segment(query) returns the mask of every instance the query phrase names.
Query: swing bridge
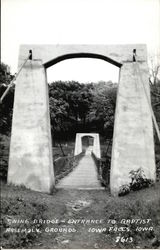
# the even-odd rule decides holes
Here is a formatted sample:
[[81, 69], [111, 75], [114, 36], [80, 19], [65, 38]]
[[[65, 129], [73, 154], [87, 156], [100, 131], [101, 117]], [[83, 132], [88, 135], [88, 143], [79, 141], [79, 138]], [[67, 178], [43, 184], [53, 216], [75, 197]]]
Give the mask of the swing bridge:
[[[110, 187], [112, 195], [117, 195], [120, 189], [123, 185], [127, 185], [130, 181], [129, 175], [130, 171], [141, 168], [147, 178], [155, 182], [156, 178], [155, 155], [154, 148], [153, 123], [160, 141], [160, 132], [152, 109], [150, 97], [150, 90], [148, 78], [149, 72], [147, 62], [147, 52], [146, 45], [140, 44], [131, 44], [127, 45], [21, 45], [19, 53], [19, 60], [18, 73], [3, 94], [1, 98], [1, 103], [16, 79], [11, 139], [9, 159], [8, 178], [8, 183], [12, 183], [16, 185], [23, 185], [30, 189], [42, 192], [51, 193], [55, 184], [52, 152], [49, 107], [48, 87], [46, 77], [46, 68], [66, 59], [83, 57], [90, 58], [97, 58], [108, 62], [120, 68], [119, 83], [118, 88], [114, 128], [111, 163], [110, 180]], [[77, 135], [75, 150], [75, 155], [81, 152], [80, 135]], [[80, 172], [86, 171], [87, 175], [94, 175], [93, 171], [89, 167]], [[95, 152], [98, 152], [99, 143], [95, 135]], [[97, 187], [98, 183], [91, 183], [92, 187]], [[80, 173], [76, 173], [76, 178], [79, 180]], [[84, 168], [87, 163], [82, 164]]]

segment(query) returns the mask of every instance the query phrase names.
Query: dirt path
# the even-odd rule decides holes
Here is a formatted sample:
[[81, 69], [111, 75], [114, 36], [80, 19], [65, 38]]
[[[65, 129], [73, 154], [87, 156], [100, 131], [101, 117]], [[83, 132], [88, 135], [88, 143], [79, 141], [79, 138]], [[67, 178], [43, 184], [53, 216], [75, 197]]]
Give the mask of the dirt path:
[[[105, 228], [105, 210], [104, 199], [105, 191], [100, 191], [97, 196], [97, 199], [95, 199], [95, 191], [91, 191], [69, 190], [70, 191], [63, 190], [59, 190], [57, 194], [59, 196], [54, 197], [56, 205], [53, 208], [51, 213], [46, 215], [48, 218], [57, 219], [58, 223], [48, 225], [45, 230], [48, 232], [44, 232], [41, 241], [43, 247], [48, 248], [109, 248], [109, 243], [105, 234], [101, 232], [101, 233], [90, 232], [91, 228]], [[65, 232], [59, 232], [63, 230]], [[58, 232], [53, 232], [57, 230]]]
[[[120, 220], [126, 218], [152, 218], [155, 224], [157, 223], [157, 219], [155, 216], [155, 212], [149, 215], [145, 209], [149, 207], [158, 213], [159, 208], [158, 204], [160, 185], [155, 188], [145, 189], [139, 192], [134, 192], [125, 197], [117, 198], [111, 197], [108, 190], [89, 190], [57, 189], [53, 195], [49, 195], [24, 189], [20, 190], [18, 188], [5, 186], [2, 193], [2, 199], [13, 201], [17, 200], [19, 212], [22, 218], [25, 217], [25, 210], [23, 204], [40, 204], [45, 206], [43, 217], [39, 224], [43, 224], [40, 233], [32, 246], [28, 247], [35, 249], [39, 248], [46, 249], [72, 249], [76, 248], [83, 249], [94, 249], [98, 248], [102, 249], [121, 248], [152, 248], [152, 238], [149, 239], [148, 232], [136, 233], [132, 231], [135, 228], [131, 227], [131, 234], [124, 232], [109, 231], [109, 227], [113, 227], [112, 220], [115, 219], [117, 220], [115, 227]], [[116, 243], [116, 237], [120, 235], [126, 237], [129, 235], [133, 236], [133, 243]], [[158, 236], [158, 226], [155, 232]], [[124, 225], [119, 224], [119, 227]]]

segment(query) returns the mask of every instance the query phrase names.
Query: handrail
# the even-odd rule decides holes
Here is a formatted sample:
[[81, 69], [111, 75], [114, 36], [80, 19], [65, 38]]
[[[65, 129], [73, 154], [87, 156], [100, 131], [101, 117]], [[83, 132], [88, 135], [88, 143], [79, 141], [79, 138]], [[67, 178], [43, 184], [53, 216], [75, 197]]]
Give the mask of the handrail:
[[97, 167], [98, 176], [102, 184], [106, 186], [109, 184], [110, 176], [110, 167], [111, 157], [107, 156], [107, 158], [103, 159], [105, 158], [100, 158], [96, 157], [96, 156], [92, 151], [92, 154], [91, 154], [94, 160]]

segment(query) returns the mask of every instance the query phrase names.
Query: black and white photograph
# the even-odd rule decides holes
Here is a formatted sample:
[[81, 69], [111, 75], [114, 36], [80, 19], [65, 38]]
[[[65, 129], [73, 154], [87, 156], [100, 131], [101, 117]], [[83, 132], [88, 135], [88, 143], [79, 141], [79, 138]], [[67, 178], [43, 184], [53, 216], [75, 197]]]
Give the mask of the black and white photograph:
[[1, 195], [0, 245], [2, 249], [160, 249], [160, 243], [160, 0], [1, 0], [1, 53], [0, 76], [0, 161]]

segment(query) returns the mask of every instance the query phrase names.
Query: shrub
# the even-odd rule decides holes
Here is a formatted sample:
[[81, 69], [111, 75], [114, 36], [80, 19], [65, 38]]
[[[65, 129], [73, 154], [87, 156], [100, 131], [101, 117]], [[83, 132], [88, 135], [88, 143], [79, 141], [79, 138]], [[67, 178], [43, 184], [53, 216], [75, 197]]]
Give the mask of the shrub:
[[120, 187], [119, 194], [117, 195], [122, 196], [123, 196], [129, 193], [130, 191], [130, 185], [123, 185]]
[[8, 166], [9, 150], [9, 144], [10, 138], [6, 135], [1, 135], [0, 133], [0, 178], [4, 181], [8, 180], [7, 179]]
[[121, 186], [118, 194], [119, 196], [123, 196], [127, 194], [132, 190], [132, 191], [136, 191], [142, 189], [142, 188], [146, 188], [152, 185], [153, 183], [154, 182], [150, 179], [147, 179], [145, 175], [143, 170], [140, 167], [139, 169], [130, 171], [129, 174], [130, 179], [131, 177], [131, 181], [128, 185], [126, 184]]
[[147, 179], [145, 175], [143, 170], [140, 167], [139, 169], [130, 171], [129, 176], [130, 174], [131, 181], [130, 185], [130, 189], [134, 191], [139, 190], [143, 188], [150, 187], [148, 186], [152, 185], [153, 181], [149, 179]]

